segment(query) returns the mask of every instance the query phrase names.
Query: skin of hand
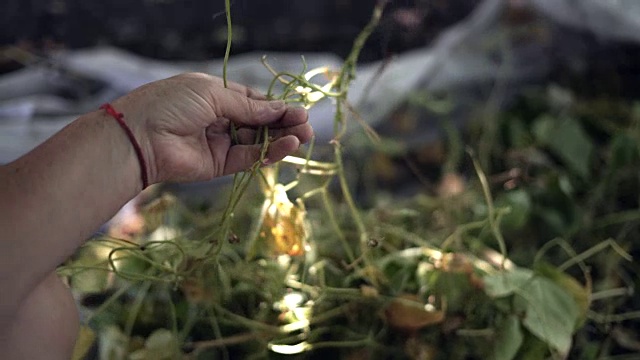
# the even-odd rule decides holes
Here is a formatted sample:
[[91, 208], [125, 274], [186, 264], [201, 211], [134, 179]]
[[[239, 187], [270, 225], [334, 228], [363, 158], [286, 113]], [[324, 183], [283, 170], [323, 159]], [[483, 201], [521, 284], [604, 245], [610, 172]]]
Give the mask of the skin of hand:
[[[95, 231], [141, 190], [140, 167], [131, 143], [115, 120], [100, 110], [82, 116], [26, 155], [9, 164], [0, 167], [0, 315], [0, 354], [7, 359], [69, 359], [78, 332], [78, 313], [70, 292], [55, 274], [55, 268], [69, 257]], [[301, 143], [309, 141], [313, 133], [304, 109], [285, 106], [282, 102], [267, 101], [257, 92], [232, 82], [226, 89], [221, 79], [203, 74], [184, 74], [146, 85], [113, 102], [113, 107], [121, 113], [140, 145], [147, 163], [150, 183], [165, 181], [182, 182], [206, 180], [250, 168], [259, 158], [262, 144], [254, 144], [257, 127], [268, 126], [271, 140], [267, 152], [268, 163], [276, 162], [298, 149]], [[230, 131], [232, 124], [238, 129], [237, 144], [232, 141]]]
[[[135, 128], [134, 133], [145, 134], [139, 137], [143, 151], [147, 154], [150, 182], [172, 181], [177, 182], [206, 180], [220, 176], [234, 173], [250, 168], [259, 158], [263, 144], [254, 144], [257, 127], [264, 125], [269, 125], [269, 136], [273, 139], [266, 154], [267, 164], [279, 161], [299, 148], [300, 144], [308, 142], [314, 133], [308, 122], [308, 113], [302, 108], [288, 107], [281, 101], [266, 101], [263, 95], [249, 88], [233, 83], [224, 88], [222, 79], [204, 74], [193, 73], [181, 75], [141, 87], [113, 103], [114, 107], [128, 117], [139, 120], [135, 124], [127, 123]], [[238, 130], [238, 144], [233, 144], [230, 129], [233, 124]]]

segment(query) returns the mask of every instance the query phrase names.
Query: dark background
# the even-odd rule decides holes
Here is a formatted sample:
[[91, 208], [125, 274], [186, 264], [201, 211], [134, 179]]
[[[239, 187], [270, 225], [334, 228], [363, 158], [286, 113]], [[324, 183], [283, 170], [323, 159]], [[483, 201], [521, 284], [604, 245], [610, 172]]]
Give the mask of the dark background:
[[[104, 44], [120, 47], [141, 55], [161, 59], [199, 60], [219, 57], [223, 55], [226, 38], [226, 26], [223, 0], [115, 0], [97, 1], [75, 0], [4, 0], [0, 14], [0, 45], [16, 45], [33, 52], [43, 52], [59, 48], [81, 48]], [[307, 51], [331, 52], [344, 56], [351, 47], [353, 39], [369, 19], [375, 0], [331, 0], [309, 1], [281, 0], [234, 0], [232, 6], [234, 33], [233, 54], [254, 50]], [[389, 54], [428, 44], [443, 29], [467, 16], [480, 0], [402, 0], [391, 2], [380, 27], [376, 32], [362, 54], [362, 61], [377, 60]], [[5, 59], [5, 72], [8, 65]]]
[[[151, 58], [170, 60], [202, 60], [223, 57], [226, 40], [226, 24], [223, 0], [4, 0], [0, 9], [0, 75], [23, 67], [26, 62], [4, 54], [8, 47], [17, 47], [31, 54], [46, 56], [51, 50], [84, 48], [100, 45], [111, 45]], [[233, 55], [251, 51], [330, 52], [344, 57], [351, 48], [353, 40], [369, 19], [376, 0], [232, 0], [232, 21], [234, 28]], [[636, 79], [640, 79], [640, 49], [634, 44], [604, 42], [592, 34], [556, 27], [547, 55], [553, 63], [550, 80], [593, 92], [607, 92], [620, 96], [635, 96], [640, 94]], [[380, 24], [360, 56], [362, 62], [373, 61], [414, 48], [427, 46], [446, 28], [464, 19], [482, 1], [478, 0], [391, 0]], [[505, 13], [504, 22], [527, 23], [533, 15], [519, 11]]]

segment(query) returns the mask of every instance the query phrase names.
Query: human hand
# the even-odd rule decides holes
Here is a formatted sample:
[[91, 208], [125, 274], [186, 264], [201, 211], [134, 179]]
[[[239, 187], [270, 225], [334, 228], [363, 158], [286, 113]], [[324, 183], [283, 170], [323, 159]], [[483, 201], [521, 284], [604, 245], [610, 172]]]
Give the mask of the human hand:
[[[287, 106], [281, 101], [266, 101], [265, 97], [254, 90], [235, 83], [229, 83], [228, 88], [224, 88], [222, 79], [204, 74], [188, 73], [144, 85], [112, 103], [115, 109], [124, 114], [124, 118], [139, 142], [148, 165], [147, 171], [150, 183], [165, 181], [202, 181], [248, 169], [260, 158], [262, 144], [254, 144], [257, 128], [264, 125], [269, 128], [270, 143], [265, 157], [267, 164], [279, 161], [299, 148], [300, 144], [308, 142], [313, 134], [306, 110]], [[235, 124], [238, 131], [238, 144], [234, 144], [231, 137], [231, 124]]]

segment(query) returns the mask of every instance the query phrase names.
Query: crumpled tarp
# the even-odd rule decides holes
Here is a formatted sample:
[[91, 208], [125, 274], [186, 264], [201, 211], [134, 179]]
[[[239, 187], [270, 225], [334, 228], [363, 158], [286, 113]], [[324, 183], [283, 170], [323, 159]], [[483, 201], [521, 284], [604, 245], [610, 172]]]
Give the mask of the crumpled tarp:
[[[486, 97], [480, 89], [515, 89], [520, 84], [543, 79], [553, 65], [549, 53], [564, 49], [562, 39], [568, 30], [593, 33], [601, 41], [640, 42], [640, 2], [635, 0], [516, 0], [508, 2], [501, 0], [485, 0], [463, 21], [448, 29], [429, 47], [401, 54], [387, 63], [380, 74], [381, 62], [360, 66], [350, 92], [350, 100], [362, 117], [373, 126], [381, 125], [412, 91], [448, 91], [469, 103], [485, 101]], [[50, 58], [0, 77], [0, 163], [7, 162], [25, 153], [81, 114], [96, 109], [101, 105], [143, 84], [187, 71], [199, 71], [221, 76], [222, 59], [200, 62], [167, 62], [143, 58], [109, 46], [61, 52]], [[273, 78], [260, 61], [264, 53], [257, 52], [232, 57], [229, 62], [229, 79], [264, 90]], [[332, 138], [333, 107], [330, 101], [323, 101], [311, 110], [310, 120], [321, 143]], [[535, 23], [544, 27], [547, 36], [540, 36], [535, 27], [516, 29], [505, 20], [505, 12], [520, 8], [535, 13]], [[296, 72], [302, 69], [301, 54], [267, 53], [269, 63], [277, 69]], [[309, 68], [324, 66], [338, 68], [342, 61], [331, 53], [304, 54]], [[427, 142], [438, 134], [428, 129], [415, 133], [415, 141]], [[456, 121], [464, 121], [464, 112], [456, 115]], [[522, 37], [523, 30], [532, 36]]]

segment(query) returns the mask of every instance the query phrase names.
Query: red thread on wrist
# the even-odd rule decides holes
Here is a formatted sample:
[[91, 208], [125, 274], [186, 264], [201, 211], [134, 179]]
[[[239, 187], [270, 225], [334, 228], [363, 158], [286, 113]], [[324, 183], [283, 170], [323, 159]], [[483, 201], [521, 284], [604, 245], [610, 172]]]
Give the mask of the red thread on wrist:
[[112, 105], [107, 103], [101, 106], [100, 108], [106, 111], [110, 116], [114, 118], [125, 132], [130, 141], [133, 146], [140, 165], [141, 172], [142, 188], [144, 189], [148, 187], [147, 165], [140, 146], [133, 133], [124, 120], [124, 115], [118, 112], [114, 109]]

